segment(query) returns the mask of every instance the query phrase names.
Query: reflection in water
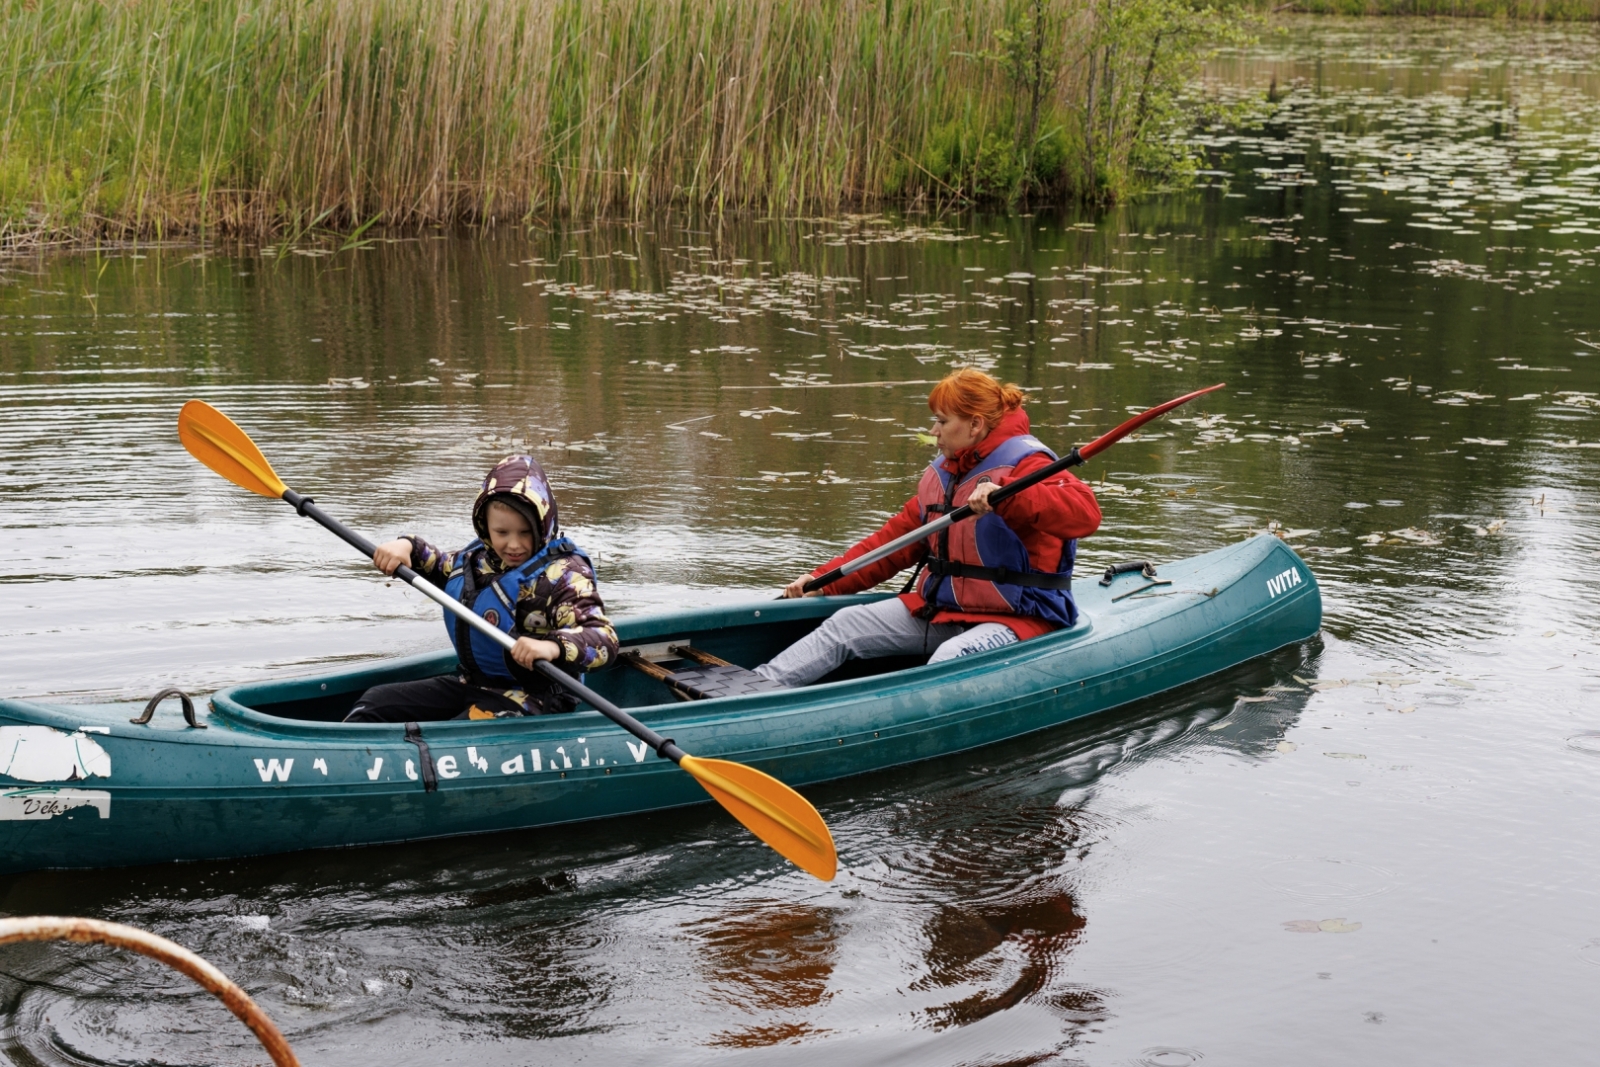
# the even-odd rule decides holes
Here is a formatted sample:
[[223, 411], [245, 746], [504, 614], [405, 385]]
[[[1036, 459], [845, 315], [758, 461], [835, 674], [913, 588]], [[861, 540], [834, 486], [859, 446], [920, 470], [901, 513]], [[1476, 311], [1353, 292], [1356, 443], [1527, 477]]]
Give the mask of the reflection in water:
[[[926, 983], [948, 988], [1009, 979], [1009, 983], [995, 992], [981, 991], [929, 1011], [937, 1027], [965, 1025], [1011, 1007], [1046, 990], [1053, 973], [1064, 965], [1071, 942], [1087, 921], [1075, 911], [1071, 896], [1063, 891], [1039, 891], [1038, 898], [973, 906], [945, 905], [928, 927], [930, 973]], [[1053, 998], [1055, 1006], [1071, 1013], [1073, 1022], [1081, 1025], [1095, 1018], [1100, 1007], [1093, 994], [1075, 991]]]
[[1098, 996], [1062, 985], [1073, 941], [1086, 923], [1066, 885], [1070, 872], [1088, 851], [1088, 838], [1067, 813], [1057, 810], [1057, 791], [1022, 793], [999, 784], [960, 788], [955, 804], [922, 806], [914, 823], [896, 827], [894, 835], [900, 846], [892, 877], [898, 889], [940, 903], [922, 926], [924, 974], [909, 988], [925, 994], [921, 1013], [934, 1028], [966, 1025], [1029, 1001], [1057, 1010], [1074, 1029], [1099, 1016]]
[[[596, 557], [615, 613], [767, 595], [898, 508], [927, 458], [925, 384], [958, 362], [982, 365], [1029, 388], [1034, 431], [1057, 449], [1088, 439], [1142, 405], [1223, 379], [1230, 387], [1089, 466], [1107, 521], [1080, 553], [1085, 576], [1114, 560], [1187, 556], [1276, 523], [1323, 583], [1327, 636], [1176, 693], [1039, 736], [806, 791], [835, 830], [842, 876], [819, 888], [710, 808], [519, 834], [236, 862], [0, 879], [0, 911], [86, 914], [145, 926], [212, 957], [270, 1010], [315, 1064], [433, 1064], [443, 1048], [488, 1067], [600, 1056], [617, 1063], [1066, 1063], [1586, 1062], [1600, 929], [1576, 887], [1600, 877], [1585, 837], [1596, 804], [1600, 397], [1594, 28], [1315, 22], [1212, 68], [1260, 96], [1273, 73], [1290, 94], [1267, 126], [1212, 139], [1211, 188], [1087, 217], [695, 221], [665, 218], [572, 231], [399, 241], [326, 257], [265, 262], [251, 249], [167, 250], [0, 264], [0, 685], [7, 695], [135, 698], [172, 683], [192, 690], [443, 645], [436, 612], [285, 509], [249, 499], [193, 464], [171, 432], [179, 403], [200, 394], [241, 419], [290, 481], [362, 530], [460, 540], [481, 470], [512, 448], [534, 448], [555, 475], [564, 518]], [[0, 958], [0, 1053], [17, 1063], [254, 1063], [259, 1055], [218, 1006], [137, 960], [81, 948], [28, 946]]]
[[807, 1010], [824, 1002], [836, 960], [836, 913], [830, 910], [792, 907], [775, 900], [762, 905], [742, 905], [720, 916], [687, 924], [686, 930], [704, 946], [700, 955], [706, 983], [705, 995], [755, 1019], [749, 1026], [724, 1030], [710, 1037], [708, 1044], [721, 1047], [760, 1047], [825, 1033], [807, 1021]]

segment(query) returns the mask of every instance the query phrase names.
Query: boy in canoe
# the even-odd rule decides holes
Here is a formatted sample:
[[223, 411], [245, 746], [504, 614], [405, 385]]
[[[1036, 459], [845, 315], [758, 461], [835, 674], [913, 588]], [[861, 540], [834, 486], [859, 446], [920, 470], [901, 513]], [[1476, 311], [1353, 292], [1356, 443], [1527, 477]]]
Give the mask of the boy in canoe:
[[763, 677], [788, 687], [809, 685], [850, 659], [928, 653], [932, 663], [1012, 644], [1074, 623], [1078, 613], [1069, 588], [1077, 539], [1096, 532], [1102, 517], [1091, 488], [1065, 471], [990, 508], [986, 498], [998, 488], [1052, 462], [1057, 457], [1031, 433], [1021, 389], [971, 368], [954, 372], [935, 385], [928, 398], [939, 454], [924, 472], [916, 494], [880, 530], [788, 586], [782, 596], [801, 597], [806, 581], [913, 530], [942, 514], [967, 504], [978, 515], [834, 582], [826, 592], [840, 595], [868, 590], [906, 568], [920, 568], [899, 598], [842, 608], [810, 634], [755, 670]]
[[[508, 456], [490, 471], [474, 504], [471, 517], [478, 539], [455, 551], [441, 551], [418, 536], [407, 535], [379, 546], [372, 559], [386, 575], [405, 564], [517, 640], [509, 656], [530, 671], [538, 660], [547, 660], [573, 676], [608, 663], [619, 648], [616, 634], [605, 614], [592, 565], [584, 552], [560, 533], [556, 505], [545, 472], [532, 456]], [[345, 722], [417, 722], [457, 718], [480, 719], [571, 711], [577, 702], [565, 689], [542, 681], [529, 685], [511, 675], [499, 646], [447, 612], [446, 625], [459, 657], [460, 675], [373, 686], [361, 696]]]

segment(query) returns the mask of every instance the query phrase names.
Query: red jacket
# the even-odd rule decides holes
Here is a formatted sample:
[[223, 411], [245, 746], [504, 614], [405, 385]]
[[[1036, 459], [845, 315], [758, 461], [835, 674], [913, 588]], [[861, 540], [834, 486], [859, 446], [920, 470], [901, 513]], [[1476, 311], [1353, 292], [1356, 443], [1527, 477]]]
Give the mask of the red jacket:
[[[1066, 471], [1000, 503], [995, 511], [1026, 545], [1034, 569], [1053, 572], [1069, 539], [1087, 537], [1096, 531], [1103, 517], [1090, 487]], [[905, 569], [915, 566], [927, 549], [926, 544], [917, 542], [830, 585], [829, 593], [842, 594], [866, 591]], [[923, 525], [918, 500], [914, 494], [902, 510], [873, 534], [812, 572], [813, 578]], [[958, 478], [975, 468], [980, 460], [1009, 438], [1030, 432], [1030, 425], [1026, 413], [1020, 409], [1006, 415], [979, 444], [941, 463]], [[998, 622], [1012, 629], [1023, 641], [1056, 628], [1046, 620], [1024, 616], [940, 611], [932, 620], [935, 624]], [[1024, 458], [1000, 484], [1006, 484], [1052, 462], [1043, 452]], [[901, 599], [913, 613], [924, 607], [924, 599], [915, 592], [901, 594]]]

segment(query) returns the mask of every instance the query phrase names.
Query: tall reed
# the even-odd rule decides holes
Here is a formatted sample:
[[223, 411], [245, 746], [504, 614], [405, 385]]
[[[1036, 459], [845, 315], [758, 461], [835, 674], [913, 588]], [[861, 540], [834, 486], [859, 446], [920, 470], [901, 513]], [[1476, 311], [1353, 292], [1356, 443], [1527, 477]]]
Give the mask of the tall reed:
[[27, 234], [166, 234], [206, 229], [260, 234], [318, 224], [349, 228], [376, 217], [397, 226], [605, 213], [639, 214], [657, 206], [823, 213], [887, 200], [917, 202], [1114, 197], [1170, 173], [1182, 160], [1165, 147], [1172, 102], [1206, 39], [1233, 24], [1199, 0], [423, 0], [0, 0], [0, 242]]

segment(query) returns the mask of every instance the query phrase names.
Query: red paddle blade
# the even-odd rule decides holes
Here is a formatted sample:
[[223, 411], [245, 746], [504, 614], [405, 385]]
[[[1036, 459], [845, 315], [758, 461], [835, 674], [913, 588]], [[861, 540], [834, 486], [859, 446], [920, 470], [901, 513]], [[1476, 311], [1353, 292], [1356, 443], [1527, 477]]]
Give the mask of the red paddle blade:
[[1219, 384], [1189, 393], [1142, 412], [1086, 445], [1078, 447], [1078, 452], [1083, 460], [1087, 460], [1143, 425], [1180, 406], [1198, 397], [1224, 388], [1226, 383]]

